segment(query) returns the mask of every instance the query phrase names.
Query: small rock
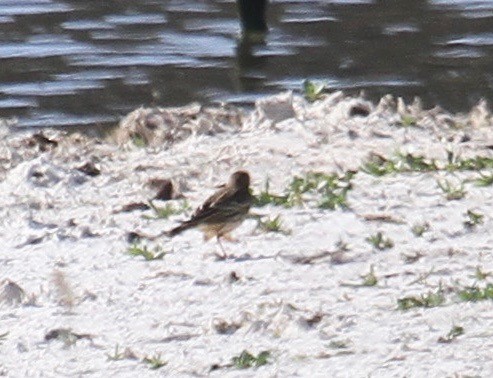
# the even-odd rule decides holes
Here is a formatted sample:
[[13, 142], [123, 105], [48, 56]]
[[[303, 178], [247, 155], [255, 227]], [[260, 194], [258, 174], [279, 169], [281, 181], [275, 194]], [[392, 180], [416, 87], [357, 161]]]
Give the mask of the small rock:
[[170, 200], [176, 198], [174, 191], [174, 186], [172, 181], [168, 179], [152, 179], [149, 181], [149, 185], [154, 188], [157, 189], [157, 193], [154, 197], [154, 199], [165, 201]]
[[370, 114], [371, 110], [370, 106], [366, 103], [358, 103], [354, 104], [350, 107], [349, 114], [350, 117], [359, 116], [366, 117]]
[[62, 177], [58, 171], [55, 168], [48, 164], [35, 164], [28, 170], [28, 180], [37, 186], [46, 187], [54, 185], [61, 181]]
[[240, 278], [236, 272], [235, 271], [231, 271], [229, 275], [229, 282], [232, 283], [236, 282], [240, 280]]
[[141, 233], [134, 231], [130, 231], [132, 232], [128, 232], [126, 236], [126, 239], [128, 243], [134, 243], [145, 237]]
[[81, 166], [77, 167], [76, 169], [81, 172], [89, 176], [94, 177], [100, 175], [101, 171], [99, 167], [98, 167], [92, 162], [87, 162]]
[[81, 334], [75, 333], [69, 328], [58, 328], [50, 331], [46, 333], [45, 338], [44, 336], [45, 341], [58, 340], [63, 342], [66, 346], [70, 346], [75, 344], [77, 340], [83, 339], [84, 338], [92, 341], [93, 336], [89, 334]]
[[121, 210], [117, 211], [118, 212], [131, 212], [137, 210], [143, 211], [151, 209], [150, 208], [150, 206], [142, 202], [134, 202], [123, 206]]
[[26, 297], [25, 291], [17, 284], [9, 279], [5, 279], [1, 284], [0, 295], [0, 302], [10, 305], [18, 305], [22, 303]]
[[44, 152], [52, 148], [56, 148], [58, 145], [58, 141], [51, 139], [47, 137], [41, 132], [39, 133], [33, 134], [33, 135], [23, 141], [26, 146], [29, 147], [38, 147], [39, 151]]

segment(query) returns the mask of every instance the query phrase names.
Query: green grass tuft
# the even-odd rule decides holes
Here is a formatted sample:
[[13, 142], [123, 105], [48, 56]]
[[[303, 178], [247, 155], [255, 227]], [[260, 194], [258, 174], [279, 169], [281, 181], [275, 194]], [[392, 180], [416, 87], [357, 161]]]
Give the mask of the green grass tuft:
[[269, 192], [269, 181], [266, 182], [265, 188], [260, 194], [255, 197], [255, 206], [261, 207], [270, 204], [283, 206], [287, 208], [301, 205], [310, 200], [316, 200], [318, 208], [334, 210], [338, 208], [344, 209], [348, 207], [347, 202], [347, 193], [352, 187], [351, 180], [356, 173], [353, 171], [348, 171], [342, 175], [332, 174], [327, 174], [319, 172], [309, 172], [304, 176], [295, 176], [285, 190], [285, 194], [281, 195], [276, 195]]
[[132, 142], [135, 146], [139, 148], [143, 148], [147, 146], [147, 143], [145, 139], [141, 134], [136, 133], [134, 134], [133, 134], [131, 138]]
[[411, 229], [412, 233], [417, 237], [421, 237], [424, 233], [430, 229], [430, 226], [428, 222], [423, 222], [425, 223], [418, 223], [413, 225]]
[[394, 159], [389, 159], [380, 155], [372, 154], [369, 161], [368, 161], [362, 166], [362, 170], [367, 173], [376, 176], [381, 176], [389, 174], [408, 172], [427, 172], [440, 170], [435, 159], [429, 159], [419, 155], [397, 153]]
[[392, 161], [380, 155], [372, 154], [369, 161], [363, 164], [362, 171], [375, 176], [382, 176], [394, 173], [399, 172], [399, 168], [394, 161]]
[[371, 287], [376, 286], [378, 283], [378, 279], [375, 274], [373, 266], [370, 266], [370, 270], [369, 273], [366, 274], [361, 277], [362, 279], [362, 286]]
[[435, 292], [428, 292], [427, 294], [423, 294], [419, 296], [409, 296], [398, 299], [398, 309], [405, 311], [414, 308], [418, 307], [429, 308], [436, 307], [441, 305], [445, 302], [445, 298], [443, 294], [441, 288]]
[[281, 233], [285, 235], [289, 235], [291, 232], [283, 227], [282, 221], [280, 215], [277, 215], [277, 216], [271, 219], [272, 218], [268, 218], [265, 220], [259, 219], [258, 221], [257, 228], [264, 232], [270, 232]]
[[146, 247], [148, 246], [139, 247], [139, 246], [135, 244], [128, 248], [128, 253], [133, 256], [142, 256], [147, 261], [162, 260], [164, 257], [168, 252], [163, 251], [159, 251], [159, 250], [156, 246], [156, 248], [154, 252], [148, 251], [150, 250]]
[[366, 240], [367, 241], [375, 248], [379, 250], [383, 250], [393, 248], [394, 244], [394, 243], [391, 239], [384, 236], [382, 232], [377, 232], [377, 234], [367, 237]]
[[114, 352], [112, 354], [108, 353], [107, 354], [107, 359], [110, 361], [117, 361], [122, 360], [126, 358], [125, 353], [126, 352], [120, 352], [118, 343], [116, 344]]
[[157, 207], [151, 199], [148, 203], [156, 215], [152, 217], [145, 217], [151, 219], [166, 219], [173, 215], [180, 214], [188, 210], [190, 206], [187, 200], [182, 200], [179, 204], [173, 203], [166, 203], [164, 207]]
[[239, 369], [245, 369], [253, 367], [259, 367], [264, 365], [268, 363], [268, 358], [269, 359], [271, 355], [269, 351], [264, 351], [255, 356], [248, 352], [249, 351], [244, 350], [240, 355], [232, 358], [232, 362], [235, 367]]
[[416, 126], [417, 124], [417, 119], [409, 114], [404, 114], [400, 116], [402, 117], [401, 118], [400, 122], [401, 126], [406, 127]]
[[325, 84], [321, 83], [316, 83], [312, 81], [306, 79], [303, 83], [303, 93], [305, 98], [310, 102], [314, 102], [324, 97], [323, 93], [325, 89]]
[[487, 174], [480, 173], [480, 178], [479, 178], [474, 181], [477, 186], [484, 187], [491, 186], [493, 183], [493, 173]]
[[448, 181], [446, 180], [442, 182], [441, 181], [437, 181], [437, 183], [440, 188], [444, 193], [447, 200], [458, 200], [463, 198], [466, 194], [463, 183], [462, 183], [458, 186], [454, 186]]
[[316, 194], [319, 198], [317, 207], [325, 209], [348, 208], [346, 201], [347, 193], [352, 187], [351, 180], [356, 172], [349, 171], [342, 175], [332, 174], [327, 174], [319, 172], [308, 172], [305, 177], [295, 177], [289, 186], [288, 201], [294, 204], [299, 204], [303, 203], [303, 195], [306, 193]]
[[481, 267], [479, 266], [477, 266], [475, 271], [474, 278], [475, 278], [479, 281], [483, 281], [485, 280], [493, 274], [492, 272], [489, 272], [483, 271]]
[[155, 356], [149, 357], [147, 356], [143, 358], [142, 362], [148, 364], [149, 368], [153, 370], [156, 370], [164, 366], [169, 362], [162, 360], [160, 354], [156, 354]]
[[449, 343], [456, 339], [458, 337], [464, 334], [464, 328], [460, 326], [454, 325], [446, 336], [440, 337], [439, 336], [438, 342], [441, 343]]
[[[487, 169], [493, 169], [493, 158], [478, 156], [466, 159], [462, 159], [451, 151], [447, 151], [447, 159], [443, 161], [427, 158], [422, 155], [416, 155], [409, 153], [396, 153], [394, 157], [389, 158], [376, 154], [372, 154], [367, 162], [362, 165], [362, 171], [375, 176], [380, 176], [397, 173], [418, 172], [446, 171], [450, 172], [459, 171], [479, 171]], [[483, 186], [493, 184], [493, 175], [484, 175], [475, 182]]]
[[272, 194], [269, 189], [269, 180], [267, 180], [265, 184], [264, 190], [260, 192], [257, 196], [254, 196], [254, 207], [262, 207], [270, 204], [278, 206], [286, 206], [287, 200], [287, 196], [283, 196]]
[[493, 158], [487, 157], [478, 156], [466, 159], [462, 159], [456, 158], [453, 162], [448, 165], [447, 169], [451, 171], [454, 170], [469, 170], [476, 171], [493, 168]]
[[473, 228], [478, 225], [482, 224], [484, 220], [484, 215], [478, 212], [475, 212], [471, 210], [467, 210], [466, 215], [465, 213], [466, 218], [467, 219], [463, 222], [465, 227], [470, 229]]
[[489, 283], [482, 287], [474, 286], [466, 287], [458, 292], [458, 296], [460, 300], [465, 301], [470, 301], [474, 302], [484, 300], [493, 299], [493, 284]]

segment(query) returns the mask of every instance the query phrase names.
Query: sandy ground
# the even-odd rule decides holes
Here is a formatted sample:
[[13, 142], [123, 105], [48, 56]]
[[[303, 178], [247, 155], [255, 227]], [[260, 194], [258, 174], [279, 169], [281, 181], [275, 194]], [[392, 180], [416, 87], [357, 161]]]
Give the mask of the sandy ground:
[[[152, 126], [135, 120], [150, 118], [143, 108], [123, 121], [110, 140], [45, 129], [42, 135], [3, 126], [0, 147], [0, 264], [2, 268], [0, 294], [0, 374], [11, 377], [40, 376], [139, 376], [318, 377], [487, 377], [492, 375], [493, 317], [491, 300], [462, 301], [457, 292], [468, 286], [484, 287], [491, 281], [493, 196], [491, 186], [477, 186], [474, 181], [492, 169], [392, 173], [378, 177], [361, 170], [369, 159], [395, 158], [398, 152], [435, 159], [440, 169], [453, 160], [493, 156], [492, 118], [483, 102], [465, 115], [452, 115], [438, 109], [422, 110], [418, 102], [408, 106], [387, 96], [378, 104], [334, 93], [312, 104], [288, 93], [259, 101], [253, 111], [229, 109], [216, 123], [213, 114], [199, 107], [152, 113]], [[261, 193], [268, 179], [271, 193], [283, 194], [293, 178], [312, 172], [341, 173], [356, 170], [347, 197], [348, 209], [320, 209], [308, 192], [303, 203], [293, 207], [270, 205], [252, 208], [252, 212], [271, 219], [279, 215], [285, 232], [262, 232], [252, 217], [233, 233], [238, 242], [223, 242], [229, 258], [219, 259], [216, 241], [204, 242], [200, 233], [193, 230], [171, 239], [143, 240], [136, 245], [168, 254], [152, 262], [129, 254], [129, 231], [155, 235], [184, 219], [234, 171], [241, 168], [251, 172], [253, 193]], [[170, 178], [192, 208], [164, 219], [153, 219], [154, 210], [122, 211], [127, 204], [146, 202], [156, 194], [148, 180]], [[440, 306], [398, 309], [398, 300], [410, 296], [418, 298], [436, 292], [445, 300]], [[267, 365], [240, 369], [230, 362], [245, 350], [256, 356], [264, 350], [270, 353]], [[148, 127], [150, 147], [139, 147], [127, 137], [140, 127]], [[464, 189], [458, 199], [448, 199], [437, 182]], [[367, 240], [379, 232], [394, 245], [381, 250]], [[477, 225], [466, 226], [468, 209], [484, 216]], [[146, 359], [156, 357], [165, 365], [155, 370]], [[370, 286], [363, 277], [373, 270], [376, 285]], [[461, 335], [446, 337], [454, 327], [462, 327]], [[184, 199], [169, 201], [178, 207]], [[60, 330], [72, 330], [67, 339]], [[156, 205], [163, 208], [168, 202], [156, 201]]]

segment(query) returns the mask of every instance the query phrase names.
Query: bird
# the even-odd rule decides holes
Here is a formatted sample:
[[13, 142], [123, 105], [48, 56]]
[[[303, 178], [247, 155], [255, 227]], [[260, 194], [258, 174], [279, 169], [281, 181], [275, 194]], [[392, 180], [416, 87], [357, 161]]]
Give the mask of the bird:
[[229, 233], [239, 226], [247, 216], [253, 201], [253, 197], [250, 191], [250, 176], [248, 172], [241, 170], [235, 172], [231, 175], [227, 184], [224, 184], [199, 207], [196, 210], [189, 220], [184, 221], [179, 225], [164, 233], [171, 238], [187, 230], [197, 227], [203, 232], [205, 242], [215, 236], [222, 250], [225, 251], [219, 238], [224, 238], [230, 241]]

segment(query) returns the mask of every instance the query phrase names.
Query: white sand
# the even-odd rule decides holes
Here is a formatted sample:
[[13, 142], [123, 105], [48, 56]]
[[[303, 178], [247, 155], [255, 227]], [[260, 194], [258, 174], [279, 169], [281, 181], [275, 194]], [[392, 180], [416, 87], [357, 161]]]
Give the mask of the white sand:
[[[480, 177], [476, 171], [453, 172], [401, 173], [377, 177], [357, 172], [348, 199], [349, 210], [320, 210], [313, 201], [289, 209], [278, 206], [254, 207], [251, 212], [281, 217], [288, 234], [258, 232], [255, 219], [247, 220], [235, 233], [238, 243], [223, 242], [231, 257], [221, 262], [214, 254], [220, 250], [214, 240], [205, 244], [199, 231], [190, 231], [170, 240], [166, 237], [143, 243], [170, 252], [162, 260], [150, 261], [128, 255], [127, 233], [135, 230], [154, 235], [186, 218], [189, 212], [161, 220], [146, 219], [153, 211], [117, 212], [126, 204], [146, 201], [156, 193], [145, 184], [151, 178], [173, 178], [194, 208], [240, 167], [251, 172], [253, 192], [261, 192], [268, 177], [272, 193], [281, 193], [294, 176], [315, 170], [330, 173], [360, 168], [371, 152], [392, 158], [398, 150], [445, 161], [448, 149], [461, 158], [492, 155], [493, 133], [491, 116], [482, 103], [468, 115], [450, 115], [437, 109], [426, 111], [384, 99], [378, 106], [337, 93], [313, 104], [287, 94], [264, 100], [230, 127], [218, 128], [192, 120], [186, 133], [172, 143], [146, 148], [110, 143], [49, 130], [44, 134], [58, 141], [58, 146], [39, 153], [37, 146], [25, 146], [33, 131], [15, 132], [4, 128], [0, 145], [0, 239], [1, 279], [13, 281], [26, 292], [20, 303], [8, 303], [7, 281], [2, 281], [0, 335], [0, 374], [12, 377], [37, 376], [212, 376], [399, 377], [492, 376], [492, 301], [460, 302], [456, 288], [479, 283], [474, 275], [477, 265], [485, 272], [493, 271], [491, 226], [493, 209], [492, 188], [464, 182], [465, 198], [448, 202], [436, 181], [447, 179], [452, 185]], [[397, 310], [398, 298], [436, 292], [441, 284], [446, 301], [441, 307]], [[264, 350], [272, 352], [267, 366], [242, 370], [226, 366], [245, 349], [255, 355]], [[46, 333], [58, 328], [70, 328], [74, 333], [92, 335], [69, 346], [58, 340], [44, 341]], [[394, 248], [379, 251], [365, 239], [380, 231], [394, 242]], [[484, 215], [483, 223], [469, 230], [463, 224], [468, 208]], [[91, 160], [102, 170], [100, 176], [90, 177], [74, 169]], [[379, 283], [373, 287], [351, 286], [347, 283], [360, 284], [372, 266]], [[437, 342], [456, 325], [463, 327], [465, 333], [448, 343]], [[141, 359], [158, 355], [168, 365], [153, 371]], [[129, 358], [113, 361], [108, 359], [117, 347], [131, 351]], [[412, 225], [428, 222], [431, 228], [419, 238], [411, 232]], [[403, 116], [416, 118], [418, 127], [403, 127], [396, 124]], [[370, 109], [369, 117], [349, 115], [353, 106]], [[298, 259], [326, 252], [326, 256], [303, 265]], [[348, 251], [338, 252], [339, 241], [346, 243]], [[412, 263], [404, 257], [422, 255]], [[229, 279], [233, 271], [240, 280]], [[212, 365], [223, 366], [210, 373]]]

